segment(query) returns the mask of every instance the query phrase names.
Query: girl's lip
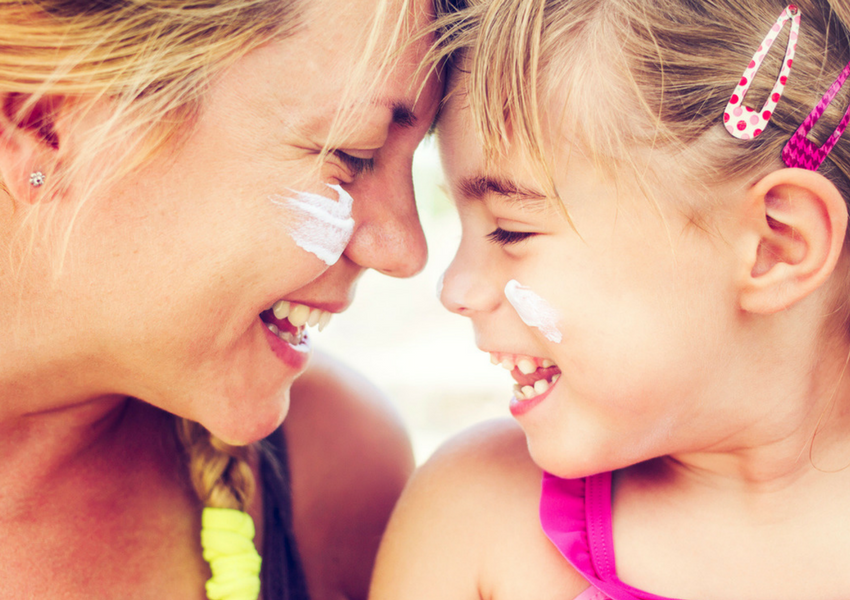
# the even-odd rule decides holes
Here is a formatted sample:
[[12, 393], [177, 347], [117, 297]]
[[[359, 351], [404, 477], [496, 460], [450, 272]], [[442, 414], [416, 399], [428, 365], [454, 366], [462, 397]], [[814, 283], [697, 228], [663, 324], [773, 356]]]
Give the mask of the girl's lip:
[[544, 392], [528, 400], [518, 400], [514, 395], [511, 399], [509, 409], [512, 415], [517, 418], [527, 413], [546, 399], [548, 396], [557, 385], [559, 381], [556, 381]]
[[305, 330], [300, 344], [295, 346], [283, 340], [268, 329], [262, 321], [259, 322], [273, 352], [282, 362], [291, 368], [297, 371], [304, 371], [311, 355], [312, 345], [307, 331]]

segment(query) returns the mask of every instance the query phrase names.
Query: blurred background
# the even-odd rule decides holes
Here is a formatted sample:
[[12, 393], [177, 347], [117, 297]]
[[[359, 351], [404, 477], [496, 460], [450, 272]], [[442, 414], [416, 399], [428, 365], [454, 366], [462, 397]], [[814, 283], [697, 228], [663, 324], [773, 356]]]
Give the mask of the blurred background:
[[487, 418], [507, 416], [513, 381], [505, 370], [490, 363], [489, 356], [475, 348], [471, 323], [465, 318], [449, 313], [437, 300], [437, 282], [455, 254], [460, 238], [460, 224], [452, 204], [443, 191], [443, 179], [434, 139], [426, 138], [414, 156], [413, 172], [417, 203], [429, 248], [429, 260], [423, 272], [410, 279], [393, 279], [368, 270], [361, 279], [354, 304], [344, 313], [335, 317], [328, 328], [314, 337], [317, 348], [337, 357], [363, 373], [391, 398], [411, 436], [417, 461], [421, 463], [445, 440], [466, 427]]

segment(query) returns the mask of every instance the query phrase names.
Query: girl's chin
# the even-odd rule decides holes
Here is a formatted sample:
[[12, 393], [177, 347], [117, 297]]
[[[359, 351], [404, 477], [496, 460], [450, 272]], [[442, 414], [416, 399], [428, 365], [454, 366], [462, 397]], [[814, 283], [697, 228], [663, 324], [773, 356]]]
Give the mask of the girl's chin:
[[533, 462], [544, 471], [563, 479], [577, 479], [617, 469], [627, 465], [614, 463], [593, 452], [593, 448], [587, 445], [582, 448], [566, 448], [557, 442], [541, 439], [533, 434], [526, 433], [529, 454]]

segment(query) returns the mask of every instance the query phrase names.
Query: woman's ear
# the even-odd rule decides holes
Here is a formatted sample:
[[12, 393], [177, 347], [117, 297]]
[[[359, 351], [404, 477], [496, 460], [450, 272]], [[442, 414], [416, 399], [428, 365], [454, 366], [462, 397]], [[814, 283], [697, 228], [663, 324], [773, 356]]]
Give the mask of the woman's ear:
[[783, 168], [769, 174], [757, 182], [747, 194], [746, 256], [745, 269], [739, 290], [741, 308], [752, 313], [769, 314], [784, 310], [807, 296], [821, 285], [833, 272], [842, 251], [848, 223], [847, 207], [838, 189], [827, 179], [817, 172], [794, 168]]
[[49, 177], [55, 163], [60, 141], [57, 131], [57, 121], [62, 99], [54, 96], [45, 97], [35, 100], [29, 94], [13, 93], [0, 94], [0, 176], [15, 201], [30, 203], [38, 202], [43, 198], [37, 176], [31, 181], [33, 174], [41, 173], [43, 177]]

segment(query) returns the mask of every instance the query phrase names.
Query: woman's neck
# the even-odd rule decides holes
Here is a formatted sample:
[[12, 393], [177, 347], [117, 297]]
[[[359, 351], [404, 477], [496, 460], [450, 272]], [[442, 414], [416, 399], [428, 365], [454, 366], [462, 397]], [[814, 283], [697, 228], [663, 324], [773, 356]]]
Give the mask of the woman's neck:
[[123, 449], [133, 445], [133, 439], [140, 440], [151, 421], [143, 415], [159, 419], [157, 410], [125, 397], [111, 396], [67, 405], [57, 408], [20, 414], [0, 422], [0, 493], [0, 510], [11, 509], [37, 496], [65, 478], [86, 469], [85, 464], [113, 455], [119, 444]]

